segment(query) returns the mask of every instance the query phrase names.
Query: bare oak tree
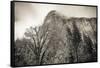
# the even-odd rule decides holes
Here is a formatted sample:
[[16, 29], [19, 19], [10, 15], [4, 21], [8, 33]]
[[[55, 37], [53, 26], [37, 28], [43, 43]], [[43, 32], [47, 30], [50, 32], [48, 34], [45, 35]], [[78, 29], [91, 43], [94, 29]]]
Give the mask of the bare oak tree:
[[42, 26], [38, 27], [34, 27], [36, 28], [30, 27], [30, 29], [27, 29], [26, 33], [25, 31], [25, 35], [28, 39], [29, 37], [31, 41], [32, 42], [28, 44], [31, 44], [29, 46], [30, 48], [34, 53], [36, 57], [36, 64], [38, 65], [42, 64], [45, 53], [48, 47], [47, 44], [49, 42], [48, 35], [48, 26], [43, 27], [45, 26], [40, 27]]

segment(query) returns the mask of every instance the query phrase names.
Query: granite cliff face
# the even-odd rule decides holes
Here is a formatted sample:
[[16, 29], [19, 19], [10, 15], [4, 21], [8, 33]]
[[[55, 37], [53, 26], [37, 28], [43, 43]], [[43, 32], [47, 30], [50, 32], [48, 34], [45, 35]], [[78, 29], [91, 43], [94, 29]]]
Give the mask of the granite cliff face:
[[[75, 17], [68, 18], [64, 16], [59, 13], [58, 13], [54, 10], [50, 12], [49, 11], [48, 15], [47, 15], [43, 25], [45, 29], [46, 24], [48, 27], [49, 25], [49, 31], [48, 29], [49, 36], [48, 36], [50, 40], [48, 44], [49, 48], [48, 49], [48, 53], [46, 53], [48, 59], [44, 58], [46, 59], [46, 62], [44, 63], [48, 63], [49, 62], [50, 64], [57, 63], [63, 63], [78, 62], [95, 61], [96, 61], [96, 52], [97, 48], [95, 47], [97, 47], [96, 42], [97, 42], [96, 37], [96, 18], [73, 18]], [[50, 57], [49, 55], [50, 53]]]

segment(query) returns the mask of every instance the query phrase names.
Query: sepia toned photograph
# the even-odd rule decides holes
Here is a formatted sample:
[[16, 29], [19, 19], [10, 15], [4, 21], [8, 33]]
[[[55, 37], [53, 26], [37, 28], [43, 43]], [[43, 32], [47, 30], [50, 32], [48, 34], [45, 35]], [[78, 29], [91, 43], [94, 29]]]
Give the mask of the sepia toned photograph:
[[93, 62], [97, 62], [98, 58], [97, 60], [97, 6], [87, 5], [82, 5], [66, 4], [54, 3], [50, 3], [34, 2], [12, 1], [11, 3], [11, 7], [12, 13], [11, 17], [12, 23], [11, 21], [12, 26], [11, 37], [12, 35], [11, 54], [11, 65], [16, 67], [29, 66], [37, 66], [46, 65], [65, 64], [84, 63]]

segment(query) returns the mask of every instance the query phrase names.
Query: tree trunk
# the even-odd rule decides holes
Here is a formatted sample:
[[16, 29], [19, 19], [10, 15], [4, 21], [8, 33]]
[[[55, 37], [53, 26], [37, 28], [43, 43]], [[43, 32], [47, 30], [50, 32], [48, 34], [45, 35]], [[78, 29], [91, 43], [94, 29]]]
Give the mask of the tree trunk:
[[78, 56], [77, 47], [76, 50], [76, 62], [78, 62]]

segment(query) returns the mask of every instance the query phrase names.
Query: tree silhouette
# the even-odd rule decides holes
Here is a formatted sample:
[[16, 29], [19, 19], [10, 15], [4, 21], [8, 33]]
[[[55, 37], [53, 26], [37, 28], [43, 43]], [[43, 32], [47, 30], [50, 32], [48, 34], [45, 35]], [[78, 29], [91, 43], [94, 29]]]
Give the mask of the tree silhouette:
[[27, 29], [26, 33], [25, 31], [25, 36], [31, 39], [32, 41], [31, 45], [34, 47], [30, 47], [31, 49], [34, 53], [36, 57], [36, 64], [38, 65], [42, 64], [42, 63], [44, 56], [45, 53], [48, 47], [47, 44], [49, 40], [48, 37], [48, 26], [44, 26], [46, 27], [42, 26], [42, 27], [34, 27], [36, 28], [30, 27], [30, 29]]

